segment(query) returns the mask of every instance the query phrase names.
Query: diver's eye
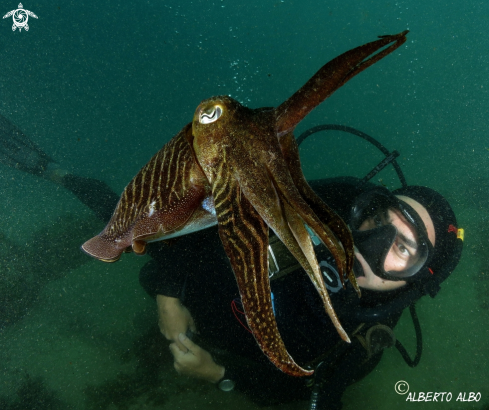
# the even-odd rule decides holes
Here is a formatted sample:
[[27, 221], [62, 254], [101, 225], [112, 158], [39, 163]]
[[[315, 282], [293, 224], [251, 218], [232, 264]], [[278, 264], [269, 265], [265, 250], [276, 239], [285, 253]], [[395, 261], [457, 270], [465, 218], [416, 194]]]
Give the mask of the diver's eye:
[[402, 255], [407, 257], [410, 256], [410, 252], [408, 250], [403, 244], [398, 244], [398, 247], [399, 251]]
[[386, 212], [387, 211], [383, 211], [378, 213], [373, 217], [374, 224], [375, 222], [375, 227], [381, 227], [387, 224], [388, 222], [388, 218]]
[[217, 121], [222, 114], [222, 110], [220, 106], [213, 106], [211, 110], [207, 111], [202, 111], [199, 116], [199, 122], [202, 124], [209, 124], [214, 122]]

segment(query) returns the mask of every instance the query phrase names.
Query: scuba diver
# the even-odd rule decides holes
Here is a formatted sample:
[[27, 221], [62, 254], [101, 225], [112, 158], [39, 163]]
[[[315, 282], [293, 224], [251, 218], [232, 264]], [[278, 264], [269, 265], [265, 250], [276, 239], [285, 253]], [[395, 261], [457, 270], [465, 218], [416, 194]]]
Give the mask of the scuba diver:
[[[282, 373], [264, 356], [247, 326], [240, 302], [240, 296], [228, 258], [223, 249], [216, 229], [203, 230], [181, 238], [170, 246], [163, 242], [148, 244], [148, 252], [152, 259], [140, 271], [140, 283], [149, 294], [156, 299], [161, 333], [172, 342], [170, 346], [178, 372], [216, 383], [223, 392], [235, 389], [248, 395], [256, 402], [265, 405], [279, 404], [296, 400], [309, 400], [311, 409], [340, 409], [342, 393], [351, 384], [370, 373], [380, 361], [384, 348], [395, 345], [411, 367], [419, 362], [421, 354], [421, 332], [413, 304], [424, 295], [435, 296], [440, 289], [440, 285], [454, 270], [461, 256], [463, 236], [450, 205], [440, 194], [426, 187], [408, 186], [396, 161], [397, 151], [390, 152], [366, 134], [345, 126], [325, 125], [310, 129], [298, 138], [299, 143], [313, 133], [324, 130], [339, 130], [357, 135], [376, 145], [386, 156], [364, 179], [349, 177], [311, 181], [310, 185], [322, 199], [342, 217], [352, 230], [355, 246], [355, 261], [354, 272], [363, 294], [360, 299], [348, 281], [343, 289], [333, 258], [316, 237], [312, 238], [325, 283], [340, 321], [352, 340], [350, 344], [341, 341], [324, 310], [319, 296], [305, 273], [279, 239], [270, 236], [269, 265], [274, 311], [280, 332], [289, 352], [300, 365], [315, 370], [313, 377], [298, 378]], [[49, 180], [68, 189], [103, 221], [108, 222], [119, 198], [104, 182], [74, 175], [63, 170], [18, 128], [0, 115], [0, 163]], [[411, 311], [417, 334], [417, 352], [413, 361], [391, 331], [407, 306]], [[367, 181], [390, 163], [397, 171], [403, 187], [393, 192]]]
[[[397, 151], [391, 153], [369, 136], [351, 128], [337, 125], [324, 125], [307, 131], [297, 141], [302, 142], [307, 136], [317, 131], [334, 129], [353, 133], [375, 144], [387, 157], [363, 179], [348, 177], [310, 181], [311, 188], [350, 226], [355, 244], [354, 274], [363, 294], [359, 299], [350, 282], [343, 288], [332, 256], [315, 236], [311, 234], [325, 283], [340, 321], [352, 340], [351, 345], [340, 340], [311, 281], [280, 240], [271, 235], [269, 251], [269, 268], [273, 306], [279, 330], [289, 353], [300, 366], [315, 370], [313, 377], [299, 378], [282, 373], [264, 356], [247, 326], [240, 301], [239, 291], [227, 257], [221, 245], [217, 229], [208, 229], [185, 236], [170, 246], [159, 243], [149, 245], [148, 253], [153, 257], [140, 271], [140, 282], [148, 294], [157, 300], [160, 332], [169, 340], [175, 368], [179, 373], [216, 383], [223, 391], [238, 389], [260, 405], [275, 405], [297, 400], [309, 400], [311, 409], [340, 409], [342, 394], [348, 386], [371, 372], [380, 361], [384, 348], [395, 345], [410, 366], [416, 366], [421, 356], [421, 333], [414, 306], [415, 302], [424, 295], [435, 296], [440, 289], [440, 285], [456, 267], [461, 257], [463, 233], [448, 202], [437, 191], [421, 186], [408, 186], [395, 159]], [[406, 307], [410, 307], [417, 334], [417, 356], [412, 360], [392, 331]], [[395, 166], [403, 187], [391, 192], [387, 188], [366, 182], [390, 162]]]

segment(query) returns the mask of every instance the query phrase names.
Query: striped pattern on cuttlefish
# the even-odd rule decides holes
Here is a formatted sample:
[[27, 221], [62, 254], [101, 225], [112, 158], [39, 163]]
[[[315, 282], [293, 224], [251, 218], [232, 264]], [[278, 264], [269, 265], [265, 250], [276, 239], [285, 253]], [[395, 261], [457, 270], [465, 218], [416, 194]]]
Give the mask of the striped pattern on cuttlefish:
[[183, 235], [218, 224], [220, 237], [235, 274], [248, 324], [261, 349], [278, 368], [292, 376], [304, 376], [313, 373], [298, 365], [288, 353], [280, 335], [273, 313], [268, 272], [269, 227], [274, 231], [306, 271], [322, 299], [325, 309], [343, 340], [349, 342], [349, 338], [339, 322], [324, 284], [306, 225], [320, 238], [335, 258], [342, 281], [347, 276], [360, 295], [352, 270], [353, 262], [353, 242], [348, 227], [308, 186], [301, 169], [298, 149], [293, 133], [296, 126], [308, 113], [349, 80], [402, 45], [406, 39], [406, 31], [396, 35], [386, 36], [342, 54], [325, 65], [298, 91], [276, 108], [249, 109], [226, 95], [205, 100], [197, 107], [193, 119], [148, 162], [126, 187], [110, 221], [102, 232], [82, 245], [82, 249], [91, 256], [106, 262], [117, 261], [124, 251], [132, 250], [137, 254], [144, 254], [146, 243]]
[[137, 255], [145, 252], [146, 243], [182, 235], [217, 224], [211, 193], [211, 188], [194, 157], [193, 151], [186, 138], [186, 133], [191, 132], [191, 127], [188, 125], [171, 140], [145, 165], [124, 190], [111, 219], [102, 233], [83, 245], [82, 249], [92, 256], [107, 262], [113, 262], [119, 259], [122, 251], [132, 248]]

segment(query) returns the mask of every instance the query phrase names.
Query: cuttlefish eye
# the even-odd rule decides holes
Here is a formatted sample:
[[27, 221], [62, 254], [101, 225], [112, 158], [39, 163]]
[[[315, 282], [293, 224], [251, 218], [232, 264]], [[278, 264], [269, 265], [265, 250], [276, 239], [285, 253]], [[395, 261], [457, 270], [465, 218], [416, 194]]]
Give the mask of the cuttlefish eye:
[[202, 110], [199, 115], [199, 122], [202, 124], [209, 124], [214, 122], [217, 121], [222, 114], [222, 109], [220, 106], [216, 105], [208, 109]]

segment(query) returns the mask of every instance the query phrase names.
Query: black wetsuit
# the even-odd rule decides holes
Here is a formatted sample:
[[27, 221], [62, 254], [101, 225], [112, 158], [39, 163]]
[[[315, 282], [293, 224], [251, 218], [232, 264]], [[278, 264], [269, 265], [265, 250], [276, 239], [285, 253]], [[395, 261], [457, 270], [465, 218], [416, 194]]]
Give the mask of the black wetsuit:
[[[234, 276], [218, 235], [217, 228], [212, 228], [183, 237], [173, 245], [153, 244], [148, 247], [153, 260], [143, 267], [140, 274], [140, 283], [153, 298], [158, 294], [179, 298], [189, 310], [199, 332], [196, 342], [211, 352], [216, 362], [226, 367], [225, 377], [235, 381], [237, 389], [246, 393], [257, 402], [267, 405], [301, 399], [307, 399], [311, 396], [310, 379], [287, 376], [272, 365], [259, 348], [251, 333], [245, 328], [246, 320], [240, 312], [239, 293]], [[300, 366], [310, 363], [319, 357], [324, 361], [317, 373], [320, 378], [316, 386], [318, 390], [316, 408], [341, 409], [341, 396], [348, 385], [358, 380], [370, 372], [381, 359], [382, 350], [367, 359], [367, 352], [355, 336], [350, 344], [342, 342], [330, 320], [314, 287], [304, 271], [300, 269], [272, 282], [275, 313], [279, 329], [288, 351]], [[408, 289], [403, 288], [394, 291], [380, 292], [362, 290], [362, 299], [358, 298], [351, 285], [347, 283], [346, 289], [329, 292], [335, 309], [345, 330], [351, 335], [361, 323], [367, 322], [361, 334], [378, 322], [353, 314], [363, 309], [381, 307]], [[313, 181], [311, 185], [318, 195], [347, 222], [353, 200], [368, 186], [358, 187], [358, 180], [353, 178]], [[398, 320], [402, 311], [395, 311], [381, 323], [393, 328]]]

